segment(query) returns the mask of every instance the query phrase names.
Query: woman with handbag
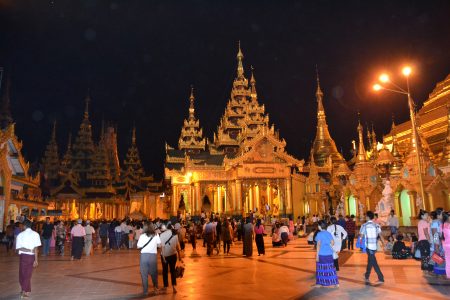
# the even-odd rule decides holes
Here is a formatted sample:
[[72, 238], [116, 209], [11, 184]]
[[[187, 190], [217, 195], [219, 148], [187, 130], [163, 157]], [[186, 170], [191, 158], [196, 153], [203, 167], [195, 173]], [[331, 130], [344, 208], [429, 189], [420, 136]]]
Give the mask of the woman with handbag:
[[433, 273], [438, 276], [442, 276], [445, 275], [445, 262], [443, 259], [444, 255], [444, 251], [442, 245], [442, 218], [443, 208], [438, 208], [431, 213], [433, 220], [431, 224], [431, 231], [432, 247], [431, 251], [432, 255], [431, 257], [433, 262], [434, 262]]
[[152, 294], [155, 295], [158, 293], [158, 283], [157, 260], [157, 248], [161, 246], [161, 241], [158, 234], [155, 232], [155, 228], [153, 223], [148, 223], [144, 225], [143, 232], [140, 237], [137, 244], [137, 248], [140, 249], [140, 270], [142, 282], [143, 290], [143, 296], [147, 298], [148, 292], [148, 276], [150, 275], [152, 279], [154, 290]]
[[163, 279], [164, 285], [163, 292], [167, 291], [168, 285], [168, 274], [170, 269], [171, 277], [171, 281], [174, 295], [177, 292], [176, 287], [177, 283], [176, 280], [177, 276], [176, 272], [177, 254], [180, 262], [183, 262], [181, 255], [181, 249], [177, 233], [171, 224], [167, 224], [167, 230], [162, 233], [160, 237], [161, 241], [161, 259], [163, 270]]
[[415, 252], [415, 257], [418, 258], [420, 257], [421, 263], [421, 270], [425, 272], [426, 271], [432, 271], [433, 265], [429, 263], [431, 258], [430, 251], [430, 225], [428, 221], [429, 216], [427, 211], [421, 209], [419, 214], [418, 231], [418, 241], [417, 246]]

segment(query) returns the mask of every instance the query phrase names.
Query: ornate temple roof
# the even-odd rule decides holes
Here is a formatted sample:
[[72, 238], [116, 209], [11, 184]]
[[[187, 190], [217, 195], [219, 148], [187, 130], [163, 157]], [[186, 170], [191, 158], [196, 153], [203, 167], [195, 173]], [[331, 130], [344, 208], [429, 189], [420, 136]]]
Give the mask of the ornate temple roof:
[[195, 100], [193, 87], [191, 87], [191, 93], [189, 99], [190, 103], [189, 110], [189, 115], [187, 119], [185, 119], [183, 125], [178, 143], [178, 148], [181, 150], [185, 150], [189, 152], [196, 152], [201, 150], [205, 150], [206, 146], [206, 140], [203, 136], [203, 131], [198, 120], [195, 115], [194, 99]]

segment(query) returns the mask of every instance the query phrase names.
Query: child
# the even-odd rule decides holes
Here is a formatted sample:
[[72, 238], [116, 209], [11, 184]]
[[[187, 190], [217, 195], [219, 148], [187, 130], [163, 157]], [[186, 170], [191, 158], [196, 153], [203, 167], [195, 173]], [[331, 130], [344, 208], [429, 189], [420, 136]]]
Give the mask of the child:
[[393, 235], [391, 235], [388, 237], [388, 241], [385, 246], [385, 251], [390, 253], [392, 251], [394, 243], [394, 239]]
[[402, 234], [398, 234], [397, 236], [397, 240], [394, 244], [392, 250], [392, 255], [394, 259], [404, 259], [408, 258], [411, 254], [411, 249], [405, 246], [405, 244], [403, 241], [403, 236]]
[[134, 235], [132, 230], [130, 230], [128, 236], [129, 245], [129, 249], [133, 249], [134, 243]]

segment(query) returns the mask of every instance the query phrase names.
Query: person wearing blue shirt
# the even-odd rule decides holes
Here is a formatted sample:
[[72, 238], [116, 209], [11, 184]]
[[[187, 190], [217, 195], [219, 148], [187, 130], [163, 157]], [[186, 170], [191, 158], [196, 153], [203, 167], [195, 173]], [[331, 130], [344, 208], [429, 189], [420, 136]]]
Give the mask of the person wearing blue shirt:
[[334, 240], [332, 234], [327, 231], [327, 223], [323, 220], [318, 221], [318, 227], [319, 231], [316, 236], [315, 240], [317, 244], [316, 265], [316, 284], [312, 287], [329, 286], [333, 286], [337, 288], [339, 287], [339, 284], [335, 266], [334, 265], [333, 255], [334, 249], [333, 251]]

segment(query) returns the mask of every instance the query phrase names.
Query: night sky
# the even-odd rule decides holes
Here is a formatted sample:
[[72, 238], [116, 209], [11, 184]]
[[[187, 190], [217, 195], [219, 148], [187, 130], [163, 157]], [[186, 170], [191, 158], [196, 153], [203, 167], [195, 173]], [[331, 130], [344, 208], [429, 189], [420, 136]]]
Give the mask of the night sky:
[[211, 139], [225, 108], [236, 72], [237, 42], [241, 40], [247, 77], [252, 64], [255, 68], [259, 101], [265, 105], [270, 118], [287, 142], [287, 151], [299, 158], [307, 158], [315, 132], [316, 121], [315, 80], [315, 65], [318, 65], [329, 127], [338, 147], [348, 158], [352, 139], [356, 138], [357, 110], [361, 111], [362, 125], [373, 123], [379, 139], [390, 127], [392, 113], [398, 123], [408, 120], [407, 102], [402, 96], [372, 93], [371, 87], [380, 71], [387, 70], [401, 83], [400, 68], [407, 62], [415, 67], [411, 80], [413, 97], [421, 105], [438, 81], [443, 80], [450, 72], [450, 1], [169, 1], [26, 0], [0, 0], [0, 62], [11, 78], [11, 103], [18, 136], [24, 143], [24, 153], [31, 162], [40, 161], [50, 136], [53, 119], [58, 121], [57, 135], [61, 154], [65, 151], [69, 131], [76, 135], [82, 116], [84, 100], [89, 87], [91, 96], [91, 117], [95, 137], [99, 135], [102, 118], [118, 125], [121, 162], [131, 141], [131, 127], [136, 123], [138, 144], [146, 172], [161, 178], [163, 171], [164, 141], [176, 147], [183, 119], [187, 116], [190, 85], [194, 85], [196, 93], [196, 113], [207, 136]]

